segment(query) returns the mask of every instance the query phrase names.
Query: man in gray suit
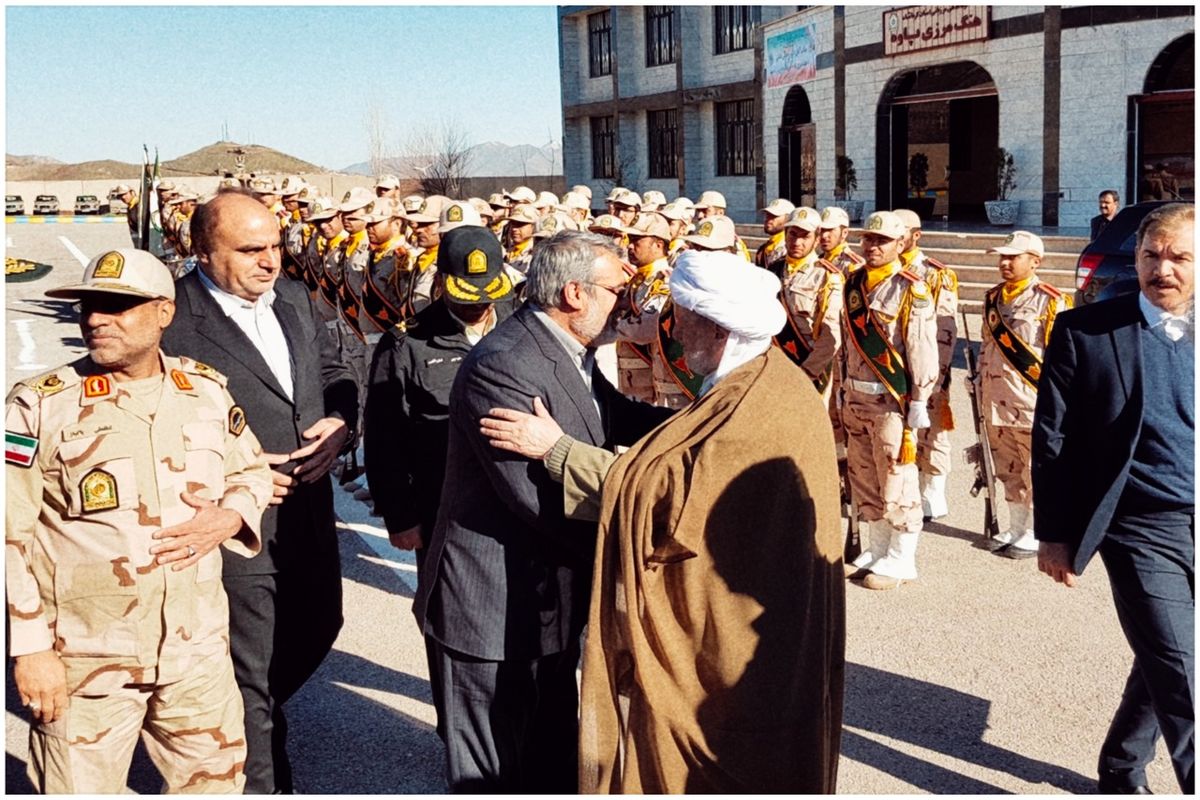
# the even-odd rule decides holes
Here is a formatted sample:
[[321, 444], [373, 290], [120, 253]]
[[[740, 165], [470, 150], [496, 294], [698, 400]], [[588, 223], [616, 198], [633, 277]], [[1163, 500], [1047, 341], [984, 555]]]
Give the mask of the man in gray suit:
[[176, 315], [161, 343], [167, 353], [187, 355], [213, 366], [228, 378], [228, 386], [272, 464], [276, 494], [262, 521], [262, 550], [255, 558], [225, 558], [223, 580], [229, 598], [231, 649], [237, 681], [243, 697], [248, 752], [245, 769], [247, 794], [290, 793], [293, 789], [282, 704], [306, 682], [330, 650], [342, 624], [340, 564], [329, 470], [357, 422], [357, 391], [352, 374], [337, 358], [335, 346], [301, 282], [279, 279], [281, 265], [280, 233], [274, 216], [249, 193], [232, 189], [198, 208], [192, 236], [200, 267], [176, 282]]
[[619, 249], [602, 236], [566, 231], [547, 239], [535, 253], [528, 273], [527, 304], [478, 343], [463, 362], [450, 396], [450, 429], [444, 489], [438, 518], [420, 574], [414, 613], [426, 637], [439, 733], [447, 747], [447, 776], [452, 792], [576, 792], [577, 783], [577, 692], [575, 674], [579, 658], [579, 640], [588, 610], [596, 532], [594, 524], [565, 520], [561, 487], [552, 481], [544, 465], [492, 447], [481, 433], [480, 420], [496, 407], [530, 409], [538, 396], [568, 435], [596, 446], [630, 445], [671, 413], [624, 398], [596, 368], [594, 348], [615, 339], [615, 316], [625, 308], [626, 277]]

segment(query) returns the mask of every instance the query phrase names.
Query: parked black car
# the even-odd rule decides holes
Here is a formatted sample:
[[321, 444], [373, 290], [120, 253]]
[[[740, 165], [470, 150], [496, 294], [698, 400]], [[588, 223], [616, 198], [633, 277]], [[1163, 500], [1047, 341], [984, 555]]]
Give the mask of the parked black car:
[[1089, 243], [1080, 254], [1076, 269], [1076, 305], [1087, 304], [1139, 290], [1135, 265], [1136, 232], [1143, 218], [1156, 208], [1168, 204], [1168, 201], [1150, 201], [1128, 206], [1120, 210], [1096, 240]]

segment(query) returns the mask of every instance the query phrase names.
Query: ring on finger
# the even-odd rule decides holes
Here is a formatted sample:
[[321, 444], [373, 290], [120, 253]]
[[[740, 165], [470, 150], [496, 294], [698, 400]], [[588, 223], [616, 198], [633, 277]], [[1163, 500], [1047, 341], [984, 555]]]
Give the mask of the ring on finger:
[[187, 548], [188, 557], [194, 557], [197, 552], [193, 546], [189, 544]]

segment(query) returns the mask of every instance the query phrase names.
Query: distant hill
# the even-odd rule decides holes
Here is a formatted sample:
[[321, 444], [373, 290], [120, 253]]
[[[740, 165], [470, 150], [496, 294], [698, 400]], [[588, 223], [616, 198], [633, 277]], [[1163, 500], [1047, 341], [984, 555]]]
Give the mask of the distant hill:
[[11, 157], [6, 157], [6, 180], [13, 181], [34, 180], [41, 181], [107, 179], [139, 179], [142, 166], [111, 160], [90, 161], [77, 164], [64, 164], [49, 158], [42, 161], [30, 161], [21, 165], [14, 166], [11, 161]]
[[[218, 142], [180, 157], [160, 163], [160, 173], [165, 176], [219, 175], [236, 170], [236, 154], [229, 151], [240, 149], [244, 153], [246, 170], [250, 172], [273, 174], [311, 174], [328, 172], [325, 169], [270, 148], [258, 145], [241, 145], [231, 142]], [[138, 180], [141, 174], [141, 165], [111, 160], [90, 161], [76, 164], [67, 164], [52, 158], [37, 155], [25, 156], [6, 154], [6, 181], [39, 181], [103, 179]]]
[[[520, 176], [547, 176], [562, 174], [562, 151], [559, 145], [552, 143], [537, 147], [530, 145], [508, 145], [498, 142], [488, 142], [474, 146], [471, 151], [471, 160], [465, 177]], [[405, 178], [413, 173], [409, 159], [400, 157], [386, 160], [384, 169]], [[343, 168], [342, 172], [370, 176], [374, 174], [369, 162], [360, 162]]]
[[218, 175], [235, 172], [237, 155], [233, 150], [241, 150], [244, 155], [246, 171], [254, 173], [280, 174], [295, 173], [309, 174], [327, 172], [323, 168], [273, 149], [258, 145], [244, 145], [232, 142], [217, 142], [181, 157], [160, 163], [160, 170], [163, 175]]

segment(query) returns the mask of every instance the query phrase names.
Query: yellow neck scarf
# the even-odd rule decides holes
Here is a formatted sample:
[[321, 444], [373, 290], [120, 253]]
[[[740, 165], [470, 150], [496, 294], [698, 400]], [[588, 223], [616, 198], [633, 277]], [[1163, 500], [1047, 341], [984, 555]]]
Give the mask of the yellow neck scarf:
[[417, 260], [417, 266], [420, 272], [424, 272], [432, 265], [436, 262], [438, 246], [437, 244], [421, 253]]
[[791, 276], [797, 272], [805, 270], [815, 262], [817, 257], [815, 251], [811, 251], [808, 255], [798, 259], [794, 259], [790, 256], [786, 257], [786, 273]]
[[867, 291], [872, 291], [880, 284], [901, 270], [902, 266], [900, 260], [896, 260], [882, 266], [872, 268], [866, 266], [867, 272], [866, 287]]
[[1006, 282], [1002, 287], [1001, 292], [1001, 302], [1004, 304], [1010, 304], [1032, 283], [1034, 275], [1031, 275], [1023, 280], [1013, 283]]

